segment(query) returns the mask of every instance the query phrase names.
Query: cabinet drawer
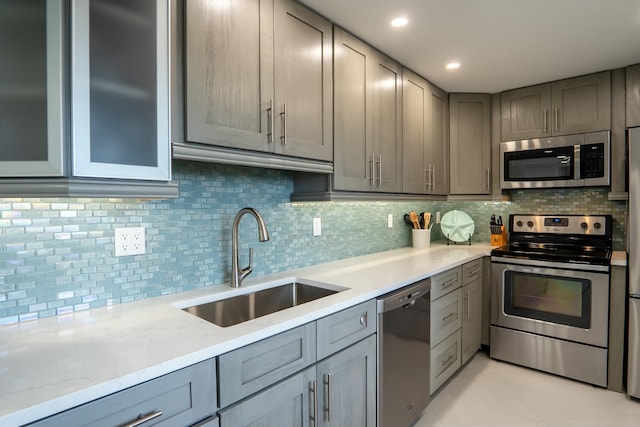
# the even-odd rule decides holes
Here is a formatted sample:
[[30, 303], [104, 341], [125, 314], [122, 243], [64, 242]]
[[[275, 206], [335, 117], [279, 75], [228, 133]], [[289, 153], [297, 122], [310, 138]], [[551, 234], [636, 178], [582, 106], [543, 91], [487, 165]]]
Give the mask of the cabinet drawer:
[[447, 337], [457, 330], [461, 328], [462, 322], [461, 307], [462, 309], [462, 288], [458, 289], [431, 303], [431, 347], [434, 347]]
[[30, 425], [40, 427], [57, 427], [61, 426], [92, 427], [126, 425], [144, 416], [150, 416], [160, 413], [150, 424], [161, 426], [189, 425], [214, 413], [217, 407], [216, 396], [215, 358], [197, 364], [130, 388], [45, 419]]
[[314, 322], [296, 328], [219, 356], [219, 389], [220, 407], [225, 407], [247, 396], [265, 388], [314, 363], [316, 359], [315, 323]]
[[320, 319], [317, 322], [317, 360], [320, 360], [376, 332], [377, 327], [376, 304], [375, 300], [371, 300], [366, 302]]
[[463, 285], [467, 285], [477, 279], [482, 277], [482, 258], [475, 260], [467, 263], [462, 266], [462, 281]]
[[431, 301], [433, 301], [460, 287], [461, 285], [461, 268], [459, 267], [440, 273], [431, 277], [431, 291], [430, 295]]
[[461, 366], [461, 333], [459, 329], [431, 350], [430, 359], [430, 393], [432, 394], [454, 374]]

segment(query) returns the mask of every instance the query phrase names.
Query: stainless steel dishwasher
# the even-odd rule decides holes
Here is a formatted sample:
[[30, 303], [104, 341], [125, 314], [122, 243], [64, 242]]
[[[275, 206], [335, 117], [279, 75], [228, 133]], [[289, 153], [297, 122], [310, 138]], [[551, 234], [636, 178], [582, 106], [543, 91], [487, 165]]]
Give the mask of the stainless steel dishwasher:
[[427, 406], [430, 400], [430, 300], [431, 280], [426, 279], [380, 297], [377, 301], [378, 329], [378, 427], [404, 427], [413, 424]]

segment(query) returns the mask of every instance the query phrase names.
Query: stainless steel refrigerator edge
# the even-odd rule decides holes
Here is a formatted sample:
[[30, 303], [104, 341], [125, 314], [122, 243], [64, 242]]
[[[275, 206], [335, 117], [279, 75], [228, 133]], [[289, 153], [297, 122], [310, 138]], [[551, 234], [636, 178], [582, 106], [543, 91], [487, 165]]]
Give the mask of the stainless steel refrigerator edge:
[[628, 367], [627, 390], [628, 394], [640, 399], [640, 193], [640, 127], [628, 129], [629, 157], [629, 185], [628, 192], [629, 196], [628, 215], [629, 219], [628, 228], [628, 240], [629, 250], [628, 255], [629, 277], [629, 314]]

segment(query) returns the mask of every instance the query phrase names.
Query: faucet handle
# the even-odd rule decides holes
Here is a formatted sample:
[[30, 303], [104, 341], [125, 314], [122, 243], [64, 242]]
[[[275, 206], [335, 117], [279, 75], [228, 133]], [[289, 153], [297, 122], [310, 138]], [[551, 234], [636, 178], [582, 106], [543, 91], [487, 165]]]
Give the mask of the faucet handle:
[[240, 274], [240, 280], [241, 280], [252, 272], [253, 254], [253, 248], [249, 248], [249, 265], [245, 268], [241, 269]]

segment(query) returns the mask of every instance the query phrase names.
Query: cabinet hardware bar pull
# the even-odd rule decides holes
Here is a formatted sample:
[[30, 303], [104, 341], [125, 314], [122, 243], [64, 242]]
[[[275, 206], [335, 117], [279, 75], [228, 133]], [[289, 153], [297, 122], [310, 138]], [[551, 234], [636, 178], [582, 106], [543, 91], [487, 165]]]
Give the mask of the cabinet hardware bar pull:
[[547, 109], [543, 109], [543, 125], [544, 133], [547, 134], [548, 132], [548, 111]]
[[433, 177], [432, 182], [432, 190], [435, 191], [436, 189], [436, 165], [434, 164], [432, 168], [432, 173]]
[[426, 191], [429, 192], [430, 188], [430, 173], [428, 168], [424, 170], [425, 174], [424, 178]]
[[382, 185], [382, 157], [383, 156], [379, 155], [378, 170], [378, 175], [377, 180], [378, 178], [378, 187], [381, 187]]
[[441, 362], [441, 366], [445, 366], [447, 365], [455, 359], [455, 355], [450, 355], [445, 361]]
[[313, 427], [317, 427], [317, 422], [318, 422], [317, 418], [318, 408], [316, 392], [317, 386], [317, 381], [315, 380], [309, 383], [309, 390], [310, 410], [313, 410], [313, 413], [309, 417], [313, 424], [312, 425]]
[[458, 316], [458, 315], [455, 311], [454, 313], [450, 313], [450, 314], [442, 318], [442, 322], [445, 322], [452, 318], [457, 318]]
[[326, 393], [325, 396], [325, 404], [323, 409], [324, 415], [324, 419], [329, 422], [331, 422], [331, 374], [325, 374], [323, 380], [324, 389]]
[[268, 143], [270, 144], [274, 143], [273, 131], [274, 127], [273, 101], [273, 99], [269, 99], [269, 107], [267, 110], [267, 119], [268, 123], [267, 124], [268, 128], [267, 135], [268, 139]]
[[487, 190], [490, 190], [490, 168], [487, 168], [486, 175], [486, 186]]
[[283, 131], [283, 135], [280, 137], [282, 145], [286, 145], [287, 143], [287, 125], [286, 120], [287, 122], [286, 109], [286, 103], [283, 103], [283, 110], [280, 114], [282, 118]]
[[555, 130], [557, 133], [559, 124], [558, 123], [559, 120], [558, 109], [559, 111], [558, 107], [555, 107]]
[[470, 304], [469, 293], [465, 293], [463, 300], [464, 300], [465, 309], [466, 315], [466, 319], [470, 319]]
[[475, 269], [477, 270], [473, 270], [470, 274], [472, 276], [474, 276], [480, 272], [480, 269]]
[[445, 282], [442, 284], [442, 288], [445, 288], [453, 284], [457, 283], [458, 279], [456, 278]]
[[163, 415], [163, 412], [159, 410], [149, 414], [141, 418], [135, 420], [123, 426], [124, 427], [136, 427], [140, 426], [145, 423]]
[[370, 162], [369, 160], [370, 166], [370, 185], [374, 185], [375, 183], [375, 153], [372, 153], [371, 158]]

